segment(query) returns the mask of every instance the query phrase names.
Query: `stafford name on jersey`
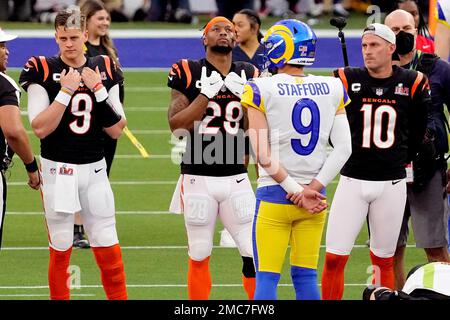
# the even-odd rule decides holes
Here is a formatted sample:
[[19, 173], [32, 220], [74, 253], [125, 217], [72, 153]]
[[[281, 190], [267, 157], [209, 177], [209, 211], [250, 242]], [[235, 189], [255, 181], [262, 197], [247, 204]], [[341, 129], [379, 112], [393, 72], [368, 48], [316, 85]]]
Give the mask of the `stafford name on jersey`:
[[291, 96], [304, 96], [327, 95], [330, 93], [330, 89], [327, 83], [323, 82], [319, 83], [304, 83], [300, 84], [284, 83], [278, 83], [277, 86], [279, 88], [278, 93], [282, 96], [286, 95]]

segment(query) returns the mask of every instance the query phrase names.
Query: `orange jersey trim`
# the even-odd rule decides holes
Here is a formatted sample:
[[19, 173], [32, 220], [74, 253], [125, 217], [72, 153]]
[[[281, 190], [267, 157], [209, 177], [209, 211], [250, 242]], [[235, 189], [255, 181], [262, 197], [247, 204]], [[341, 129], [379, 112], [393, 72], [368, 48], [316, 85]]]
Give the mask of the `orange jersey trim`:
[[49, 69], [46, 58], [43, 56], [39, 56], [39, 59], [42, 65], [44, 73], [44, 76], [43, 81], [47, 81], [46, 80], [48, 77], [49, 73]]
[[186, 88], [188, 88], [190, 86], [192, 79], [192, 75], [190, 70], [188, 61], [186, 59], [182, 59], [182, 66], [187, 78], [186, 84]]
[[422, 80], [423, 78], [423, 74], [420, 72], [418, 72], [418, 74], [414, 82], [411, 92], [411, 96], [413, 99], [416, 90], [418, 86]]
[[106, 70], [111, 80], [112, 79], [113, 79], [111, 68], [111, 61], [109, 57], [110, 56], [102, 55], [103, 58], [105, 62]]
[[36, 71], [39, 71], [39, 69], [37, 61], [35, 58], [36, 57], [31, 57], [29, 60], [33, 63], [35, 68], [36, 68]]
[[338, 74], [341, 79], [341, 80], [343, 83], [346, 90], [347, 92], [348, 90], [348, 82], [343, 68], [339, 68], [338, 70]]
[[[177, 72], [178, 76], [178, 78], [181, 78], [181, 73], [178, 65], [176, 63], [172, 65], [172, 68]], [[172, 70], [171, 71], [172, 73]]]

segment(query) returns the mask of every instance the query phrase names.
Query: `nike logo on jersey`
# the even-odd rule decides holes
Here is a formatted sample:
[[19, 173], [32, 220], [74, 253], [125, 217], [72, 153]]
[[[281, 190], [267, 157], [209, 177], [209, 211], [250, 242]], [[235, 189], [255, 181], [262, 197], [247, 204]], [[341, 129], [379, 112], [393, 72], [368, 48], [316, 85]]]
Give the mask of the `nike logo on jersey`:
[[100, 171], [104, 168], [99, 168], [101, 169], [94, 169], [95, 173], [101, 172]]
[[29, 68], [24, 68], [23, 70], [26, 72], [27, 72], [31, 69]]
[[239, 183], [243, 181], [244, 180], [246, 179], [244, 178], [239, 180], [237, 179], [236, 178], [236, 182]]
[[403, 180], [398, 180], [396, 181], [392, 181], [392, 185], [395, 185], [401, 181]]

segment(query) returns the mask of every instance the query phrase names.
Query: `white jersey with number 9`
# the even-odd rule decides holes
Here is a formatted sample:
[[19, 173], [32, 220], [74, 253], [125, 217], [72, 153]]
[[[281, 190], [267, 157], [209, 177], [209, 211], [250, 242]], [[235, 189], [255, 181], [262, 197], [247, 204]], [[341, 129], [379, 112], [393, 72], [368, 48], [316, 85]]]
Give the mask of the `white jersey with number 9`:
[[[306, 75], [308, 76], [293, 76], [286, 74], [278, 74], [268, 78], [261, 78], [253, 79], [246, 84], [241, 102], [243, 106], [255, 108], [265, 113], [269, 129], [269, 141], [271, 148], [271, 158], [277, 158], [290, 175], [299, 183], [304, 184], [310, 183], [312, 179], [316, 177], [323, 165], [327, 157], [327, 147], [336, 112], [347, 105], [350, 101], [341, 81], [333, 77]], [[260, 165], [258, 187], [273, 185], [277, 184]]]

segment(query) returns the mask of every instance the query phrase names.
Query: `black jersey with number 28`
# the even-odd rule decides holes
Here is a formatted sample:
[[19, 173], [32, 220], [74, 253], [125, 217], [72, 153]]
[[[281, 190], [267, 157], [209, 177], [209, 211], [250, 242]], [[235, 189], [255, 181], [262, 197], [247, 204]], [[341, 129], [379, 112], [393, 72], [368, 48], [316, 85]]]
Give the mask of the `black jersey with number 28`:
[[[190, 132], [188, 136], [186, 152], [184, 153], [181, 165], [181, 173], [211, 176], [228, 176], [246, 172], [244, 161], [246, 150], [246, 141], [244, 135], [244, 114], [239, 98], [229, 91], [224, 85], [217, 95], [210, 100], [202, 118]], [[221, 73], [205, 59], [197, 60], [190, 60], [185, 59], [173, 64], [168, 76], [168, 86], [184, 94], [188, 99], [190, 103], [200, 94], [200, 81], [202, 68], [206, 67], [208, 76], [214, 71]], [[233, 62], [230, 71], [240, 75], [243, 69], [248, 79], [257, 76], [258, 72], [254, 65], [244, 62]]]

